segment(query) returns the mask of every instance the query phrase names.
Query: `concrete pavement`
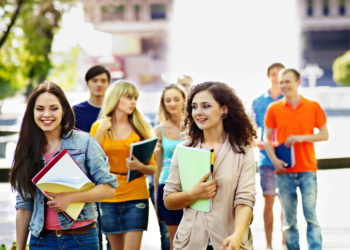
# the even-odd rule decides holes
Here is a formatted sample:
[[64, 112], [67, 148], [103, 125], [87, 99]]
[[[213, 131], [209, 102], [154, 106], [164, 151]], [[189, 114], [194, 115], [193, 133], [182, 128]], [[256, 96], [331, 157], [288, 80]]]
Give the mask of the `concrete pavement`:
[[[322, 228], [323, 240], [323, 250], [346, 250], [350, 249], [350, 218], [349, 209], [350, 205], [349, 196], [347, 191], [350, 190], [350, 169], [341, 169], [337, 170], [326, 170], [318, 171], [318, 195], [317, 214]], [[5, 243], [8, 249], [15, 239], [15, 196], [11, 191], [9, 183], [0, 183], [0, 244]], [[254, 210], [255, 218], [252, 226], [252, 230], [254, 241], [254, 248], [257, 250], [265, 250], [265, 242], [263, 220], [262, 214], [263, 210], [263, 199], [260, 184], [259, 174], [256, 174], [256, 188], [257, 192], [256, 199], [256, 205]], [[150, 212], [148, 232], [144, 232], [141, 250], [160, 250], [160, 237], [153, 207], [151, 207]], [[281, 224], [279, 217], [281, 210], [277, 199], [274, 208], [275, 219], [274, 224], [273, 246], [275, 250], [282, 250], [281, 243], [282, 235], [280, 230]], [[300, 241], [301, 249], [307, 249], [306, 234], [306, 223], [304, 219], [300, 201], [299, 201], [297, 220], [300, 233]]]

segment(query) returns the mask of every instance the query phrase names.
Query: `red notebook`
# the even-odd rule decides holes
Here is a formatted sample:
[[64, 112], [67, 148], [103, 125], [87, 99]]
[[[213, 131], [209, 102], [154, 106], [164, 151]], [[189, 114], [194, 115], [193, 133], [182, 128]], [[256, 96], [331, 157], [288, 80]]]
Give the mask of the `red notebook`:
[[[79, 166], [67, 151], [68, 150], [64, 149], [48, 163], [32, 180], [33, 182], [46, 197], [50, 200], [53, 199], [47, 195], [45, 191], [53, 193], [64, 193], [82, 191], [89, 189], [95, 186], [85, 174]], [[86, 203], [71, 203], [68, 207], [63, 214], [71, 221], [77, 219], [79, 215], [85, 204]]]

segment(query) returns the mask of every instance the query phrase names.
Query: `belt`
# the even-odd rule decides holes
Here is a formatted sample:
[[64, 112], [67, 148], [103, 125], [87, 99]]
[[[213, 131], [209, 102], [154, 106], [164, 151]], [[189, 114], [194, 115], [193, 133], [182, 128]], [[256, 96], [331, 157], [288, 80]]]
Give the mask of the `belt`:
[[63, 230], [50, 230], [44, 229], [43, 232], [47, 234], [56, 234], [58, 238], [59, 237], [62, 235], [67, 234], [71, 235], [74, 234], [79, 234], [83, 235], [84, 234], [88, 234], [88, 229], [91, 229], [96, 227], [96, 224], [95, 224], [88, 226], [79, 228]]
[[120, 175], [127, 175], [127, 173], [117, 172], [113, 172], [109, 171], [112, 173]]

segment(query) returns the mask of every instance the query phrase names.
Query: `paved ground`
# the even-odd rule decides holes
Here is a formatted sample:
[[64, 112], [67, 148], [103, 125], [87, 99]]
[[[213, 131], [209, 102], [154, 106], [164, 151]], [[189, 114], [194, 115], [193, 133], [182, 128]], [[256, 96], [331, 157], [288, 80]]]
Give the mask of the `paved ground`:
[[[346, 190], [350, 190], [350, 169], [345, 169], [341, 170], [324, 170], [318, 172], [318, 200], [317, 211], [320, 223], [322, 227], [323, 241], [323, 250], [346, 250], [350, 249], [350, 219], [349, 210], [350, 204]], [[5, 243], [8, 248], [15, 239], [15, 209], [14, 211], [15, 200], [14, 196], [8, 183], [0, 183], [0, 244]], [[255, 220], [252, 226], [252, 230], [254, 239], [254, 248], [257, 250], [264, 250], [265, 244], [262, 213], [263, 209], [263, 200], [259, 181], [259, 176], [257, 173], [256, 178], [256, 183], [257, 190], [255, 212]], [[150, 209], [149, 230], [144, 233], [141, 250], [160, 250], [159, 234], [156, 221], [156, 217], [153, 209]], [[301, 249], [307, 249], [306, 234], [306, 225], [299, 201], [298, 214], [298, 224], [300, 232], [300, 237]], [[274, 237], [273, 244], [275, 250], [281, 250], [281, 233], [279, 229], [281, 225], [279, 218], [276, 218], [274, 224]], [[280, 214], [280, 209], [279, 202], [276, 202], [274, 209], [276, 215]]]

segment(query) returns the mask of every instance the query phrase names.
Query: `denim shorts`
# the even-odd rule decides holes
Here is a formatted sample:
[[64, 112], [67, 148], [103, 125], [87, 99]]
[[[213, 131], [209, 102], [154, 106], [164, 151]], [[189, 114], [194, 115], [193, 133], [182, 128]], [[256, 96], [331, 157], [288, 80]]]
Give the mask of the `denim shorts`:
[[[88, 230], [88, 234], [84, 235], [80, 234], [72, 235], [62, 235], [58, 237], [54, 234], [46, 234], [42, 232], [38, 238], [31, 233], [29, 244], [29, 248], [32, 250], [50, 249], [54, 250], [61, 249], [66, 249], [89, 250], [87, 249], [95, 250], [99, 250], [98, 228], [96, 227]], [[97, 224], [97, 222], [93, 222], [93, 223], [89, 225]]]
[[183, 210], [169, 210], [165, 207], [164, 203], [163, 196], [164, 191], [163, 190], [165, 185], [164, 184], [160, 184], [158, 185], [157, 194], [157, 200], [158, 216], [161, 221], [164, 221], [167, 226], [179, 225], [183, 216]]
[[147, 231], [149, 210], [149, 202], [147, 198], [143, 200], [135, 200], [123, 202], [114, 203], [110, 203], [100, 202], [100, 215], [102, 230], [103, 233], [108, 234], [116, 234], [123, 233], [131, 231]]
[[276, 191], [276, 180], [274, 170], [275, 170], [274, 167], [266, 165], [262, 165], [264, 166], [259, 167], [260, 179], [261, 185], [263, 192], [263, 196], [270, 195], [278, 195]]

